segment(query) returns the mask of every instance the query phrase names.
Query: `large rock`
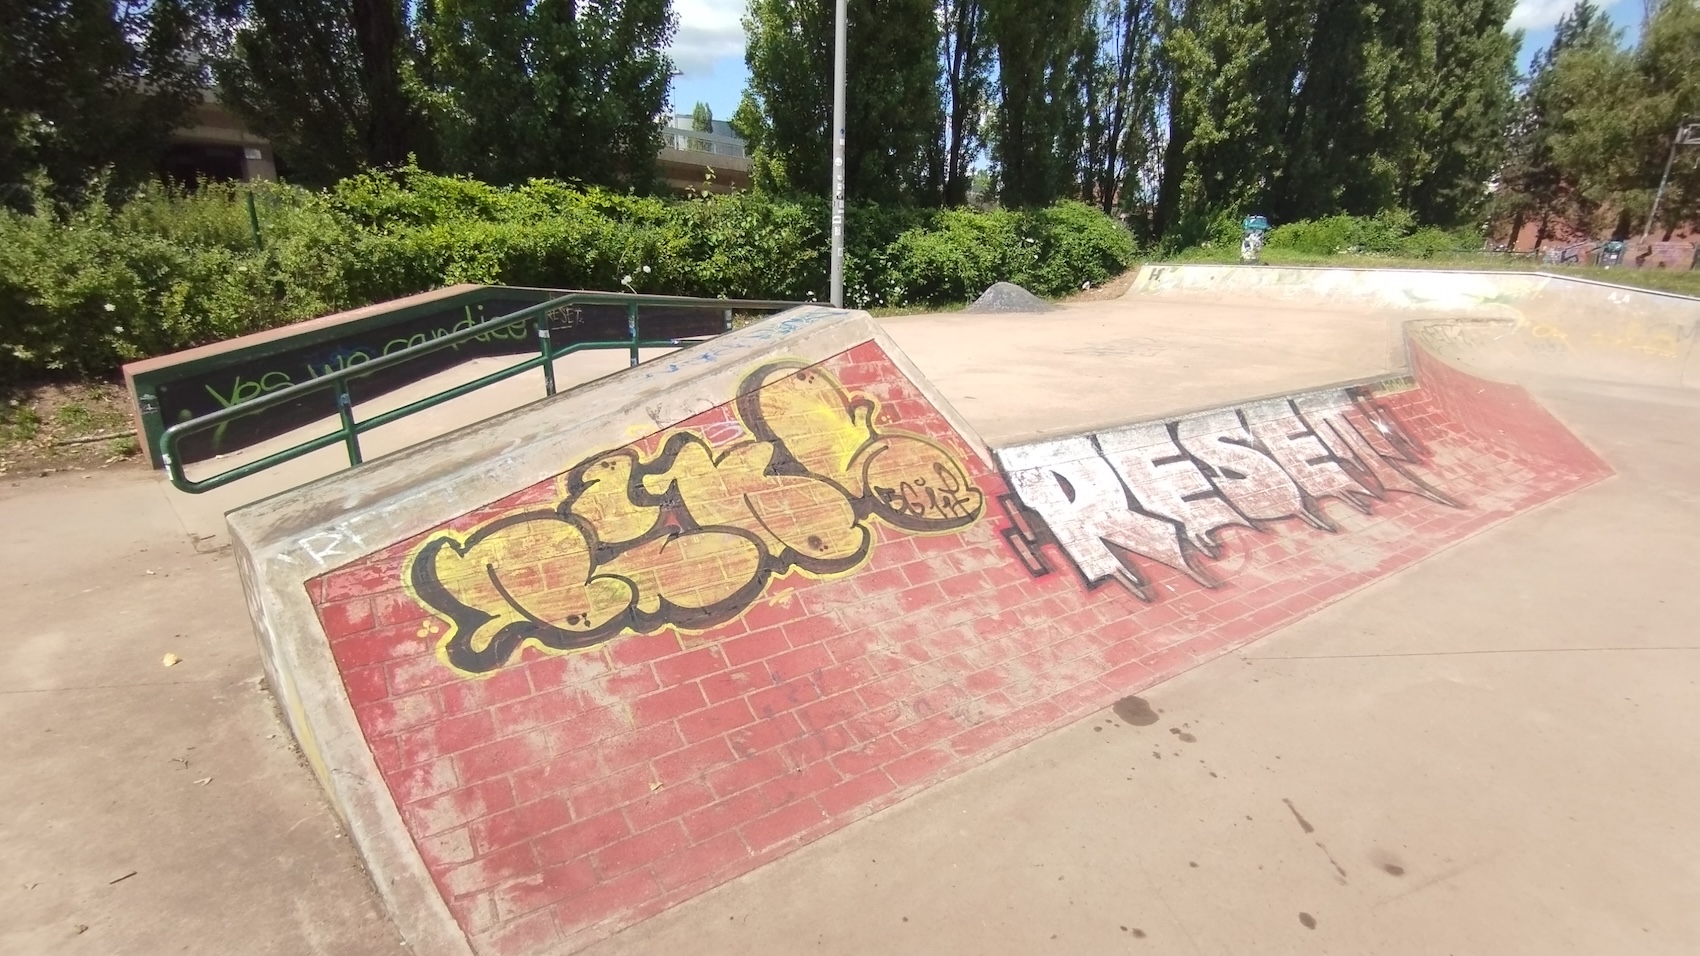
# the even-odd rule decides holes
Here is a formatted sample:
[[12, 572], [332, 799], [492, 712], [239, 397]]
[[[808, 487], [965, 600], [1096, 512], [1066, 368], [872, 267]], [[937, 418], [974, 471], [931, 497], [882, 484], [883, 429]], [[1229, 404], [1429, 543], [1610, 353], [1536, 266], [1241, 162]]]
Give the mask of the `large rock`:
[[973, 313], [1040, 313], [1054, 310], [1054, 306], [1020, 286], [1009, 282], [998, 282], [991, 286], [973, 303], [963, 311]]

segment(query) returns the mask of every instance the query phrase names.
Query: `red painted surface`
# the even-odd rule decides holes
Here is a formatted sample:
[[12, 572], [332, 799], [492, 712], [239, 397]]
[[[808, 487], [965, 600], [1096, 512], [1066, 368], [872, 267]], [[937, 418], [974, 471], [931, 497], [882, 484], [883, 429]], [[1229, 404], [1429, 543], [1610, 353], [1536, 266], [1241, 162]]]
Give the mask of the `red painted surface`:
[[[480, 954], [503, 956], [581, 945], [675, 904], [985, 760], [1258, 637], [1505, 518], [1599, 479], [1610, 470], [1522, 393], [1482, 382], [1423, 358], [1426, 388], [1381, 399], [1431, 455], [1422, 475], [1467, 505], [1457, 510], [1413, 495], [1394, 494], [1367, 516], [1331, 501], [1326, 508], [1343, 530], [1331, 535], [1290, 519], [1263, 533], [1231, 529], [1213, 572], [1226, 583], [1212, 591], [1153, 562], [1149, 572], [1160, 599], [1147, 605], [1115, 585], [1087, 591], [1054, 546], [1046, 551], [1055, 572], [1034, 578], [999, 535], [1007, 524], [995, 502], [1004, 485], [871, 343], [822, 363], [845, 384], [881, 399], [892, 426], [927, 435], [957, 451], [988, 502], [984, 518], [959, 534], [915, 538], [876, 524], [879, 541], [862, 569], [835, 580], [778, 579], [741, 619], [706, 634], [625, 636], [589, 651], [553, 656], [530, 648], [488, 677], [464, 677], [442, 663], [421, 631], [429, 616], [401, 587], [401, 566], [417, 539], [402, 542], [309, 584], [357, 718], [433, 879]], [[557, 489], [546, 482], [446, 524], [463, 530], [519, 505], [552, 502]], [[722, 407], [685, 424], [723, 435], [740, 427]]]

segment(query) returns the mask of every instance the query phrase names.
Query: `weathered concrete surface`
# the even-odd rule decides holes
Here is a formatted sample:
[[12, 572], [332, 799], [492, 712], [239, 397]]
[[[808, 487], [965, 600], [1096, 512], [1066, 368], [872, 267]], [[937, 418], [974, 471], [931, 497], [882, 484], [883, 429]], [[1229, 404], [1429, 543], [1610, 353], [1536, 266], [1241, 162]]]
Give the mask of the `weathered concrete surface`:
[[[197, 553], [177, 529], [171, 509], [150, 475], [134, 472], [66, 474], [0, 483], [0, 516], [10, 541], [0, 556], [8, 629], [0, 654], [0, 801], [7, 809], [0, 827], [0, 952], [12, 954], [273, 954], [277, 956], [372, 956], [399, 952], [399, 938], [312, 777], [303, 768], [265, 690], [231, 555]], [[183, 659], [173, 667], [162, 666], [167, 652]]]
[[1568, 383], [1540, 396], [1614, 464], [1618, 477], [1481, 535], [1248, 647], [1146, 692], [1146, 706], [1107, 710], [610, 939], [591, 954], [810, 952], [1304, 953], [1687, 954], [1700, 934], [1699, 818], [1691, 810], [1700, 791], [1700, 641], [1696, 641], [1700, 526], [1700, 405], [1687, 393]]
[[1123, 300], [1209, 303], [1220, 307], [1264, 302], [1395, 315], [1416, 321], [1416, 335], [1439, 355], [1468, 359], [1475, 367], [1517, 375], [1532, 372], [1640, 385], [1700, 388], [1700, 301], [1691, 297], [1542, 273], [1272, 267], [1151, 265], [1143, 267]]
[[1063, 306], [1040, 319], [1034, 316], [954, 313], [884, 318], [880, 324], [991, 447], [1051, 436], [1076, 433], [1180, 411], [1302, 390], [1389, 373], [1403, 366], [1396, 315], [1337, 310], [1313, 303], [1295, 306], [1278, 303], [1227, 309], [1213, 303], [1126, 298]]

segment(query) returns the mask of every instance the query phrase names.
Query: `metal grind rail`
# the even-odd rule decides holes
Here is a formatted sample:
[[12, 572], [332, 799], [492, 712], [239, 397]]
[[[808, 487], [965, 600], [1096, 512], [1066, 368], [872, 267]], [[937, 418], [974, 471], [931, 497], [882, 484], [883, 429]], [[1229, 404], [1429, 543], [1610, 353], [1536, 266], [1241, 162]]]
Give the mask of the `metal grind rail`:
[[[771, 300], [702, 299], [610, 293], [572, 293], [348, 367], [173, 425], [159, 436], [160, 455], [172, 485], [191, 495], [207, 492], [340, 442], [346, 446], [350, 468], [363, 463], [360, 434], [540, 367], [544, 375], [545, 397], [557, 394], [554, 360], [579, 351], [628, 349], [631, 367], [638, 365], [640, 348], [678, 348], [708, 340], [713, 336], [645, 339], [639, 335], [639, 310], [644, 307], [724, 311], [726, 330], [730, 330], [734, 312], [775, 312], [806, 304]], [[356, 419], [348, 382], [523, 322], [538, 344], [538, 354], [484, 376], [360, 421]], [[193, 480], [186, 475], [178, 446], [183, 437], [327, 390], [333, 392], [340, 425], [337, 430], [203, 479]], [[552, 341], [550, 319], [564, 310], [584, 305], [620, 305], [626, 307], [628, 338], [577, 342], [557, 348]]]

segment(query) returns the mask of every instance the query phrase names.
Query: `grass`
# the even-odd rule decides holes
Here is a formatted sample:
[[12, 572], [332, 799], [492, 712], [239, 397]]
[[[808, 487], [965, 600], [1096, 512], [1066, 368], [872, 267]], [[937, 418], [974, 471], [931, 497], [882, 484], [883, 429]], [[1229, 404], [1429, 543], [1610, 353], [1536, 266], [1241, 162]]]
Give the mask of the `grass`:
[[0, 447], [12, 444], [33, 441], [40, 433], [42, 423], [40, 417], [32, 406], [15, 398], [0, 406]]
[[[1682, 271], [1543, 264], [1536, 257], [1510, 256], [1481, 253], [1444, 253], [1424, 258], [1344, 253], [1329, 255], [1265, 248], [1262, 255], [1263, 264], [1281, 266], [1309, 266], [1362, 269], [1461, 269], [1518, 272], [1543, 272], [1638, 288], [1700, 297], [1700, 271]], [[1195, 248], [1160, 260], [1152, 260], [1152, 264], [1238, 264], [1238, 250]]]

